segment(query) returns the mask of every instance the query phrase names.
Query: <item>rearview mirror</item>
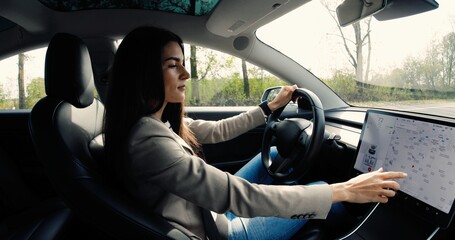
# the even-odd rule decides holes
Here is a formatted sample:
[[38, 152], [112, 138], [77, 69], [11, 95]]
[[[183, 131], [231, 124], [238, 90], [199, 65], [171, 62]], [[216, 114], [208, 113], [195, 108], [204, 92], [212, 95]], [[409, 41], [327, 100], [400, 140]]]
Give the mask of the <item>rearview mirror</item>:
[[345, 26], [372, 15], [379, 12], [384, 9], [387, 3], [387, 0], [344, 0], [336, 9], [338, 20], [340, 26]]
[[404, 17], [436, 9], [440, 6], [435, 0], [344, 0], [336, 9], [339, 24], [343, 27], [367, 17], [373, 15], [377, 20], [381, 21]]

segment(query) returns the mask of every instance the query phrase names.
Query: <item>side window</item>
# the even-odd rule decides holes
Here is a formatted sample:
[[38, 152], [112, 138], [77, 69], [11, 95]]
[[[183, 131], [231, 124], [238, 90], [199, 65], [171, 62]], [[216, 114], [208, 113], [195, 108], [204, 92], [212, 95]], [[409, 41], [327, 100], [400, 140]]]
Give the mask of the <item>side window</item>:
[[[239, 58], [220, 52], [214, 50], [193, 45], [185, 45], [186, 61], [186, 66], [192, 77], [187, 84], [187, 91], [186, 106], [252, 106], [258, 104], [264, 90], [270, 87], [280, 85], [286, 85], [286, 83], [268, 72]], [[18, 54], [0, 61], [0, 110], [31, 109], [38, 100], [45, 96], [44, 83], [44, 64], [46, 48], [42, 48]]]
[[0, 62], [0, 110], [31, 109], [39, 99], [45, 96], [44, 83], [44, 64], [46, 49], [48, 48], [43, 48], [30, 51], [24, 52], [2, 60]]
[[223, 53], [214, 50], [193, 45], [185, 45], [186, 67], [191, 75], [191, 79], [187, 81], [186, 100], [186, 106], [251, 106], [259, 104], [263, 91], [268, 88], [274, 86], [287, 85], [286, 83], [268, 72], [239, 58]]

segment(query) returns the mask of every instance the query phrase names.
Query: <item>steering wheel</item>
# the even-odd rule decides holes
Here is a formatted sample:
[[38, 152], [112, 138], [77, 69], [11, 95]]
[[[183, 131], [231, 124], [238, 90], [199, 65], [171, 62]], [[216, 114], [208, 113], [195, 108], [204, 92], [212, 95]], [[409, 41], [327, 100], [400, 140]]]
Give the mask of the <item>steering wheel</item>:
[[[269, 175], [278, 180], [291, 181], [297, 180], [307, 174], [314, 162], [323, 142], [325, 129], [325, 119], [322, 104], [317, 95], [307, 89], [299, 88], [294, 91], [292, 99], [299, 98], [305, 98], [311, 106], [313, 117], [312, 121], [299, 118], [293, 118], [282, 120], [278, 119], [286, 106], [282, 107], [274, 111], [268, 118], [263, 138], [261, 155], [263, 164]], [[279, 155], [272, 161], [270, 154], [270, 149], [272, 141], [272, 137], [276, 137], [276, 145]]]

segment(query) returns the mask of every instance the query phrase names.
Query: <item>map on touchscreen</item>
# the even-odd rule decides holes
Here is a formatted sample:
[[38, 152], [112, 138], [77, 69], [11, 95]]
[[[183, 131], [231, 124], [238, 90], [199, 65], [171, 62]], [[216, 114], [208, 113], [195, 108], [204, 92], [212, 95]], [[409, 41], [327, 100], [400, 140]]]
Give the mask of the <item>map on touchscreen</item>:
[[374, 111], [369, 111], [363, 128], [355, 163], [354, 168], [361, 172], [368, 172], [376, 170], [382, 167], [386, 171], [402, 171], [407, 173], [408, 177], [403, 180], [398, 180], [401, 186], [401, 191], [447, 214], [450, 212], [455, 196], [455, 127], [436, 121], [431, 121], [394, 114], [386, 114]]

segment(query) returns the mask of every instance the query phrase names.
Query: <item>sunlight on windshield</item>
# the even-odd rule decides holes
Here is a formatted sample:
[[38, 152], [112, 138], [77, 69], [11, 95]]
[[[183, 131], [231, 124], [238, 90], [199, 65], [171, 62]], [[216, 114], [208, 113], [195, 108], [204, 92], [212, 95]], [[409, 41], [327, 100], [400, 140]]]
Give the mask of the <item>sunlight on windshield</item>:
[[[261, 40], [292, 58], [317, 76], [349, 103], [353, 105], [366, 106], [379, 106], [391, 108], [399, 108], [403, 105], [416, 105], [416, 103], [451, 102], [455, 99], [455, 0], [439, 0], [439, 9], [411, 16], [387, 21], [377, 21], [374, 17], [362, 20], [355, 26], [338, 27], [334, 10], [340, 1], [320, 0], [314, 0], [286, 15], [259, 29], [256, 34]], [[355, 30], [356, 26], [358, 35], [356, 39]]]

